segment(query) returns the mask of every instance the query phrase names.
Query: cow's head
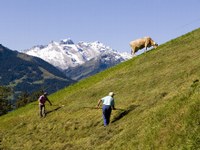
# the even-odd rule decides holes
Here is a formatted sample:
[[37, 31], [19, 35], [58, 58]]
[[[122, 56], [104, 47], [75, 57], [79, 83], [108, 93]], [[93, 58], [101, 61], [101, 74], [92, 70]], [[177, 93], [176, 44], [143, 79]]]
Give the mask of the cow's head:
[[154, 49], [155, 48], [159, 47], [158, 46], [158, 45], [155, 41], [153, 44]]

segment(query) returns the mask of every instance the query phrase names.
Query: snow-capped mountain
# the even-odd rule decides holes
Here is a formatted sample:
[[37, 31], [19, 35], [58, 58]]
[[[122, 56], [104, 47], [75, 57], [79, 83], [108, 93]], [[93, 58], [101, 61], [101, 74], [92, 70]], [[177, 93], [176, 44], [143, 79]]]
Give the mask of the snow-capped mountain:
[[81, 79], [90, 75], [90, 74], [79, 77], [75, 77], [68, 72], [73, 72], [74, 68], [79, 75], [82, 73], [83, 69], [81, 71], [77, 68], [85, 66], [89, 66], [87, 65], [92, 62], [94, 64], [97, 62], [102, 63], [93, 68], [91, 64], [89, 68], [92, 73], [94, 69], [99, 71], [94, 71], [97, 72], [101, 71], [102, 69], [95, 68], [100, 66], [104, 65], [103, 64], [107, 66], [103, 68], [105, 69], [112, 66], [113, 66], [119, 63], [127, 60], [131, 58], [131, 55], [127, 53], [120, 53], [114, 50], [109, 47], [98, 41], [89, 43], [85, 42], [80, 42], [76, 44], [70, 39], [65, 39], [58, 42], [52, 41], [52, 42], [45, 46], [41, 45], [37, 46], [35, 46], [32, 48], [25, 51], [26, 54], [34, 56], [39, 57], [53, 65], [58, 68], [66, 72], [67, 77], [71, 77], [74, 79]]

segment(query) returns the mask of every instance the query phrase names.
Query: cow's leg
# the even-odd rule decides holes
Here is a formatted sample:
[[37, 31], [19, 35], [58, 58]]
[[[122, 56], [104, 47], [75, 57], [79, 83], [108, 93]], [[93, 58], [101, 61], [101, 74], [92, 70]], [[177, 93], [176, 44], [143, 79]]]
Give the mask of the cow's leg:
[[147, 50], [147, 47], [145, 47], [145, 54]]
[[130, 44], [131, 50], [131, 55], [133, 56], [137, 56], [135, 54], [137, 50], [137, 48], [131, 45]]
[[134, 53], [134, 49], [131, 45], [131, 55], [135, 54]]
[[135, 49], [132, 49], [131, 51], [131, 55], [135, 56]]
[[148, 39], [145, 43], [145, 53], [146, 53], [148, 45], [149, 45], [149, 41]]
[[135, 54], [134, 53], [132, 49], [131, 50], [131, 55]]

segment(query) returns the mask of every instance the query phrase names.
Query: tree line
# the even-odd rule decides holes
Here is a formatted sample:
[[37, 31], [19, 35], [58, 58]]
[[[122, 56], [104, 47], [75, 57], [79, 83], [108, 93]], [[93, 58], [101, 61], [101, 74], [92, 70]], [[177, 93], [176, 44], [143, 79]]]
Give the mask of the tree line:
[[0, 116], [5, 114], [15, 109], [22, 107], [31, 102], [33, 102], [37, 100], [39, 96], [43, 93], [43, 90], [40, 90], [32, 93], [24, 92], [20, 93], [17, 98], [16, 98], [14, 102], [13, 99], [13, 92], [11, 88], [9, 87], [4, 86], [0, 86]]

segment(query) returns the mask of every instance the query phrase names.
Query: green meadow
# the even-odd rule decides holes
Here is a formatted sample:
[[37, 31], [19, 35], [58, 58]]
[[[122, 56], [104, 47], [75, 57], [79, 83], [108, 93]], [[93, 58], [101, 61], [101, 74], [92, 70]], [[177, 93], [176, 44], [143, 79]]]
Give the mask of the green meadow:
[[[131, 59], [96, 75], [83, 80], [57, 92], [49, 96], [49, 98], [53, 105], [46, 104], [47, 114], [46, 118], [40, 118], [38, 112], [38, 102], [31, 103], [6, 115], [0, 117], [0, 149], [5, 150], [38, 150], [42, 149], [49, 150], [128, 150], [195, 150], [200, 149], [200, 28], [187, 34], [172, 40], [158, 47]], [[107, 128], [103, 126], [102, 114], [101, 109], [94, 109], [99, 99], [107, 95], [112, 90], [115, 94], [115, 102], [117, 110], [112, 110], [111, 123]]]

